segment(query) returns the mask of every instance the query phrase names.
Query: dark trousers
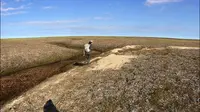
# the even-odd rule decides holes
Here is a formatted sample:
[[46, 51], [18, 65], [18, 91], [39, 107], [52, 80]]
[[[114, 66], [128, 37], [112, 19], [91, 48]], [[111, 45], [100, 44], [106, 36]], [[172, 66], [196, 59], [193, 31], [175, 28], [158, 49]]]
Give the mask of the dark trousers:
[[90, 62], [90, 52], [85, 52], [86, 60], [89, 65]]

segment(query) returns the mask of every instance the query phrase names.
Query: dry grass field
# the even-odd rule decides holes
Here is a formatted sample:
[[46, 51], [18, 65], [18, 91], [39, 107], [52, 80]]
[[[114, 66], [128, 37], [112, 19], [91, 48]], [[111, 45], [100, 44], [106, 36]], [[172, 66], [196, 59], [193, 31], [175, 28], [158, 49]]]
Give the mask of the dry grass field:
[[[82, 53], [83, 45], [89, 41], [87, 40], [94, 40], [93, 51], [94, 49], [93, 57], [97, 56], [101, 53], [106, 53], [115, 48], [119, 48], [128, 45], [141, 45], [140, 49], [135, 49], [125, 50], [117, 53], [117, 55], [138, 55], [140, 58], [133, 59], [129, 62], [124, 64], [122, 68], [118, 70], [114, 70], [110, 69], [106, 70], [94, 70], [87, 72], [83, 71], [92, 65], [80, 67], [78, 69], [80, 73], [74, 76], [66, 76], [66, 80], [69, 80], [70, 83], [63, 86], [67, 90], [59, 91], [63, 98], [55, 98], [58, 102], [56, 106], [62, 111], [108, 111], [123, 111], [125, 112], [134, 111], [196, 111], [199, 109], [197, 100], [199, 97], [198, 89], [199, 85], [199, 59], [200, 61], [199, 50], [192, 50], [194, 49], [185, 50], [171, 49], [166, 46], [176, 46], [199, 47], [199, 40], [185, 40], [177, 39], [155, 38], [136, 37], [132, 38], [126, 37], [51, 37], [47, 38], [17, 39], [5, 39], [1, 40], [1, 75], [0, 73], [1, 88], [0, 99], [2, 104], [17, 96], [34, 87], [47, 78], [59, 73], [64, 72], [74, 67], [72, 63], [83, 60]], [[23, 100], [24, 104], [19, 103], [14, 111], [36, 111], [40, 109], [46, 99], [36, 102], [35, 97], [40, 94], [36, 88], [34, 88], [36, 96], [24, 96], [28, 98], [27, 100]], [[60, 86], [56, 85], [41, 92], [41, 96], [38, 98], [43, 98], [45, 92], [48, 90], [55, 94], [57, 87], [62, 87], [62, 86], [62, 82]], [[35, 102], [34, 106], [24, 107], [29, 102]], [[153, 48], [165, 47], [164, 50], [153, 49]], [[141, 50], [144, 48], [148, 48], [152, 50]], [[20, 110], [21, 107], [25, 110]], [[39, 108], [32, 108], [36, 106]]]
[[145, 38], [139, 37], [135, 38], [123, 37], [72, 37], [60, 37], [58, 38], [54, 37], [50, 37], [48, 38], [43, 38], [21, 39], [5, 39], [1, 40], [1, 75], [5, 75], [14, 72], [27, 68], [33, 67], [60, 61], [68, 59], [80, 54], [83, 52], [79, 49], [82, 49], [84, 44], [88, 42], [90, 39], [94, 40], [95, 45], [94, 43], [93, 50], [103, 52], [114, 48], [126, 46], [124, 45], [135, 45], [156, 46], [170, 46], [168, 45], [175, 46], [199, 46], [199, 41], [193, 40], [185, 40], [173, 39], [151, 38]]

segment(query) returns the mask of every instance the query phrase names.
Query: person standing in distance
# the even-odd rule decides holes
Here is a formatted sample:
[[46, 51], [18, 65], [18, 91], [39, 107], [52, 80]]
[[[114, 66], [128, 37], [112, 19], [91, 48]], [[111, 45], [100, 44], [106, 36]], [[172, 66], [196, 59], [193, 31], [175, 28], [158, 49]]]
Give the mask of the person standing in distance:
[[84, 46], [84, 55], [86, 58], [86, 63], [89, 64], [90, 62], [91, 54], [91, 50], [93, 42], [93, 40], [91, 40], [86, 44]]

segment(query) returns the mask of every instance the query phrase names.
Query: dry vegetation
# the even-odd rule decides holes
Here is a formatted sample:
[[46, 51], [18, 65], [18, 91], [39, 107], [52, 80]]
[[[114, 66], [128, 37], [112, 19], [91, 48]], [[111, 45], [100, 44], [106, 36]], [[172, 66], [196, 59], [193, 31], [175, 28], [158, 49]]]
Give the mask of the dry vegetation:
[[71, 74], [64, 73], [54, 77], [28, 92], [24, 94], [21, 98], [17, 99], [16, 103], [15, 103], [4, 112], [11, 111], [28, 111], [33, 112], [41, 110], [45, 102], [50, 98], [51, 98], [59, 111], [64, 112], [70, 111], [81, 112], [144, 112], [148, 111], [153, 112], [198, 112], [199, 108], [199, 102], [197, 101], [199, 97], [199, 70], [200, 72], [199, 63], [200, 58], [198, 50], [181, 50], [169, 49], [167, 48], [163, 50], [146, 50], [142, 47], [135, 49], [118, 52], [118, 55], [137, 55], [138, 57], [125, 64], [120, 70], [115, 70], [111, 69], [107, 70], [102, 70], [86, 71], [93, 65], [80, 67], [70, 72]]
[[1, 75], [4, 75], [28, 68], [35, 67], [41, 65], [47, 64], [64, 60], [71, 58], [75, 56], [80, 56], [82, 52], [82, 48], [84, 44], [88, 42], [90, 39], [94, 40], [94, 44], [93, 49], [97, 51], [103, 52], [117, 47], [122, 47], [126, 45], [133, 45], [133, 44], [149, 46], [167, 46], [171, 45], [182, 46], [199, 46], [199, 41], [195, 40], [181, 40], [177, 39], [147, 38], [138, 37], [133, 38], [125, 37], [122, 38], [116, 37], [65, 37], [56, 38], [50, 37], [48, 38], [44, 38], [22, 39], [7, 39], [1, 40]]
[[12, 42], [6, 42], [2, 41], [1, 44], [1, 75], [6, 75], [10, 73], [14, 72], [28, 68], [35, 67], [41, 65], [52, 63], [67, 59], [71, 58], [77, 55], [80, 55], [81, 53], [80, 51], [73, 49], [64, 48], [53, 45], [46, 44], [39, 42], [20, 42], [16, 41]]
[[[73, 106], [80, 105], [78, 109], [85, 111], [131, 111], [129, 110], [144, 111], [150, 110], [161, 111], [165, 110], [172, 111], [196, 111], [198, 107], [195, 101], [198, 96], [198, 84], [199, 80], [198, 76], [199, 72], [199, 50], [174, 50], [166, 49], [159, 52], [155, 50], [148, 52], [142, 50], [136, 51], [132, 50], [120, 53], [135, 54], [145, 56], [141, 58], [132, 60], [132, 63], [126, 64], [122, 70], [95, 71], [86, 77], [76, 77], [79, 79], [84, 78], [80, 80], [74, 80], [74, 91], [71, 92], [64, 98], [78, 101], [71, 105], [69, 105], [67, 110], [74, 110]], [[172, 39], [150, 38], [139, 38], [99, 37], [70, 37], [66, 38], [62, 37], [56, 38], [50, 38], [26, 39], [15, 39], [1, 40], [1, 86], [0, 101], [3, 103], [14, 96], [16, 96], [41, 82], [48, 77], [67, 70], [69, 65], [82, 55], [82, 50], [83, 44], [87, 43], [90, 39], [94, 40], [93, 48], [95, 51], [104, 52], [114, 48], [121, 47], [128, 45], [141, 45], [151, 47], [170, 46], [190, 46], [199, 47], [199, 40], [186, 40]], [[72, 97], [76, 88], [78, 91], [81, 87], [87, 94]], [[88, 101], [84, 95], [93, 95], [93, 100]], [[60, 104], [61, 110], [65, 105]]]
[[94, 50], [102, 52], [110, 50], [117, 47], [122, 47], [128, 45], [140, 45], [161, 47], [162, 46], [191, 46], [198, 47], [199, 45], [199, 41], [197, 40], [186, 40], [176, 39], [158, 38], [136, 37], [132, 38], [128, 37], [76, 37], [64, 38], [59, 37], [61, 38], [45, 38], [42, 40], [51, 44], [54, 44], [70, 48], [82, 48], [84, 43], [87, 43], [89, 39], [90, 40], [94, 40], [93, 50], [94, 48]]
[[78, 75], [77, 77], [73, 77], [72, 87], [70, 87], [62, 97], [62, 100], [57, 102], [57, 107], [62, 111], [92, 112], [144, 112], [148, 111], [155, 112], [196, 112], [200, 109], [198, 100], [199, 96], [199, 83], [200, 59], [198, 50], [173, 50], [168, 49], [157, 51], [158, 50], [148, 51], [126, 51], [127, 54], [139, 55], [140, 58], [136, 59], [133, 59], [131, 63], [124, 65], [122, 69], [118, 70], [108, 70], [104, 71], [100, 70], [92, 72], [83, 76]]

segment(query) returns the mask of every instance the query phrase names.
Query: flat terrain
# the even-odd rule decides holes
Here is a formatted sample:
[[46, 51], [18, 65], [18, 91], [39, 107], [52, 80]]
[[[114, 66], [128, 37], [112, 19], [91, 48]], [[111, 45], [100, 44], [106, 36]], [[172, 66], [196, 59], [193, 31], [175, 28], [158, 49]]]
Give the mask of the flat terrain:
[[[42, 111], [43, 106], [48, 99], [52, 99], [58, 110], [63, 111], [126, 111], [167, 111], [196, 111], [199, 109], [197, 100], [199, 96], [198, 90], [199, 86], [199, 59], [199, 40], [188, 40], [149, 38], [128, 38], [88, 37], [75, 37], [63, 38], [54, 38], [3, 40], [1, 43], [1, 50], [5, 50], [1, 54], [1, 61], [5, 63], [1, 64], [4, 69], [1, 73], [1, 92], [2, 110], [5, 111], [33, 111]], [[94, 60], [90, 65], [80, 66], [74, 66], [73, 62], [80, 62], [85, 59], [82, 56], [82, 46], [90, 39], [94, 40], [93, 51], [94, 49], [93, 60]], [[12, 52], [12, 48], [23, 53]], [[133, 45], [127, 47], [121, 48], [122, 46]], [[16, 69], [15, 64], [21, 67], [17, 68]], [[49, 60], [48, 60], [50, 56], [54, 58]], [[16, 60], [15, 57], [21, 57]], [[25, 57], [28, 61], [24, 61]], [[38, 55], [34, 52], [39, 52]], [[14, 96], [9, 95], [14, 93]]]

